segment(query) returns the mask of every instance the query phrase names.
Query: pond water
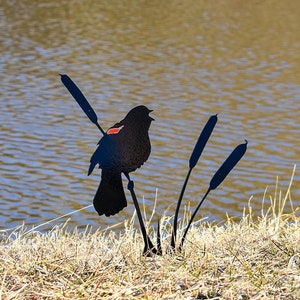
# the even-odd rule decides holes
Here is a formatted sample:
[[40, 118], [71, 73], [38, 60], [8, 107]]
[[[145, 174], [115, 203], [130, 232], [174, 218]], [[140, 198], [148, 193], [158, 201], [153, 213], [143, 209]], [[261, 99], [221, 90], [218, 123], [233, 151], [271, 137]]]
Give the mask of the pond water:
[[[100, 179], [99, 170], [87, 177], [89, 160], [101, 135], [95, 126], [89, 121], [60, 81], [59, 73], [67, 73], [79, 86], [97, 113], [102, 127], [106, 129], [124, 117], [132, 107], [143, 104], [154, 110], [150, 133], [152, 152], [148, 161], [132, 175], [137, 196], [144, 205], [147, 216], [151, 216], [156, 196], [157, 201], [153, 224], [164, 214], [173, 215], [181, 188], [188, 169], [188, 160], [201, 130], [210, 116], [217, 113], [219, 121], [188, 184], [180, 215], [186, 206], [195, 207], [207, 189], [211, 177], [235, 147], [248, 139], [248, 152], [219, 188], [210, 193], [199, 213], [199, 217], [218, 222], [229, 216], [240, 217], [250, 198], [254, 212], [260, 213], [264, 192], [267, 187], [266, 203], [274, 196], [278, 177], [277, 197], [280, 190], [286, 191], [295, 165], [297, 166], [291, 191], [291, 200], [295, 209], [300, 205], [299, 137], [300, 85], [300, 1], [191, 1], [119, 1], [26, 1], [0, 1], [0, 48], [1, 144], [0, 170], [1, 174], [0, 229], [8, 229], [20, 225], [35, 226], [91, 204]], [[89, 224], [96, 228], [118, 224], [122, 229], [124, 220], [131, 218], [134, 209], [127, 189], [128, 208], [111, 218], [101, 217], [90, 207], [40, 227], [43, 231], [70, 218], [68, 225], [82, 228]], [[290, 213], [289, 202], [286, 211]]]

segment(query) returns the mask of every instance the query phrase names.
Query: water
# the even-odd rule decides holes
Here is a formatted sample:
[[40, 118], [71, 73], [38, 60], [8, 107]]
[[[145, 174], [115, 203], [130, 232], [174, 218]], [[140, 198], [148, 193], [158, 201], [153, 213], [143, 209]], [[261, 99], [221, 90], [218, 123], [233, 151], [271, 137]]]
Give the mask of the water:
[[[264, 1], [258, 2], [232, 1], [205, 2], [183, 1], [117, 1], [79, 1], [1, 1], [0, 12], [1, 33], [0, 38], [1, 132], [1, 174], [0, 229], [8, 229], [23, 223], [28, 226], [38, 225], [91, 204], [100, 179], [100, 172], [86, 177], [90, 157], [100, 137], [98, 130], [86, 117], [61, 83], [58, 73], [67, 73], [79, 86], [98, 114], [101, 125], [105, 129], [121, 119], [134, 106], [143, 104], [154, 110], [155, 121], [150, 130], [152, 153], [146, 164], [132, 175], [138, 199], [145, 203], [147, 216], [151, 214], [157, 191], [157, 205], [153, 220], [153, 224], [165, 212], [172, 216], [188, 167], [188, 160], [199, 134], [210, 115], [218, 113], [219, 121], [189, 182], [183, 204], [195, 207], [205, 192], [214, 173], [234, 148], [246, 138], [249, 142], [246, 155], [220, 187], [209, 195], [198, 216], [218, 221], [228, 215], [240, 217], [251, 196], [254, 211], [259, 213], [266, 186], [270, 195], [274, 194], [277, 175], [279, 180], [279, 189], [286, 191], [295, 163], [297, 167], [292, 190], [293, 206], [300, 205], [299, 145], [300, 74], [299, 1]], [[69, 225], [83, 227], [90, 223], [93, 227], [113, 225], [131, 217], [133, 210], [132, 200], [126, 190], [129, 205], [123, 212], [111, 218], [99, 217], [91, 207], [70, 216]], [[65, 221], [66, 217], [39, 228], [45, 230]]]

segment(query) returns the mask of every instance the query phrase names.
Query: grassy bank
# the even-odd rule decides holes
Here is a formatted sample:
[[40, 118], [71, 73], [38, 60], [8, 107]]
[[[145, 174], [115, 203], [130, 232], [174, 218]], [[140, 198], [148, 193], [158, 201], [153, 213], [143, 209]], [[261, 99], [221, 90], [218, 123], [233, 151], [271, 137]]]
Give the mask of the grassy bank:
[[[141, 256], [143, 243], [139, 230], [135, 229], [130, 221], [126, 225], [123, 233], [105, 232], [93, 232], [88, 229], [84, 232], [79, 233], [75, 231], [70, 232], [63, 227], [56, 227], [47, 234], [20, 228], [11, 233], [2, 232], [0, 248], [0, 299], [179, 299], [300, 299], [300, 231], [298, 211], [290, 205], [291, 198], [290, 187], [284, 192], [277, 191], [274, 196], [264, 196], [271, 201], [270, 207], [263, 208], [259, 216], [252, 214], [251, 204], [245, 209], [243, 218], [235, 222], [229, 218], [222, 224], [215, 224], [199, 222], [194, 225], [189, 233], [182, 253], [177, 255], [165, 254], [170, 242], [171, 228], [171, 219], [164, 217], [162, 221], [162, 240], [164, 255], [148, 258]], [[283, 213], [288, 207], [290, 214]], [[180, 226], [179, 233], [184, 229]], [[154, 232], [151, 236], [155, 239]]]

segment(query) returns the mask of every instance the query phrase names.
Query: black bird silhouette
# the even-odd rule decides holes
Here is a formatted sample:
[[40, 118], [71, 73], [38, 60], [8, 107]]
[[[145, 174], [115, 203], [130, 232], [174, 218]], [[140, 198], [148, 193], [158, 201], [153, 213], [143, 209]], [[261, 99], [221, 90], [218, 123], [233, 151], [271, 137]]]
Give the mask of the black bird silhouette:
[[93, 203], [95, 208], [99, 215], [111, 216], [117, 213], [127, 206], [127, 203], [122, 182], [121, 173], [124, 173], [126, 177], [130, 180], [129, 173], [134, 171], [142, 165], [149, 157], [151, 150], [151, 146], [148, 133], [151, 123], [154, 119], [148, 114], [153, 111], [149, 109], [145, 106], [141, 105], [132, 109], [123, 120], [111, 127], [107, 131], [98, 143], [98, 147], [91, 158], [88, 173], [89, 176], [98, 163], [102, 171], [100, 184], [94, 198]]

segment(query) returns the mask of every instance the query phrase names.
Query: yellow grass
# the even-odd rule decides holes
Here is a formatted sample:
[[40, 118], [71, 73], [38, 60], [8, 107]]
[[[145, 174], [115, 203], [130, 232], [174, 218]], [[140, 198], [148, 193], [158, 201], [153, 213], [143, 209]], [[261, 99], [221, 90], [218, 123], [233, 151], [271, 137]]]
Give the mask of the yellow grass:
[[[234, 222], [230, 217], [222, 224], [217, 224], [196, 222], [187, 237], [182, 253], [173, 254], [167, 253], [170, 241], [172, 219], [165, 216], [162, 221], [162, 240], [164, 255], [148, 258], [142, 256], [143, 242], [139, 230], [134, 228], [133, 221], [126, 222], [124, 232], [116, 233], [112, 230], [104, 232], [100, 231], [92, 232], [89, 227], [83, 232], [74, 231], [70, 232], [63, 226], [53, 228], [49, 233], [43, 234], [36, 230], [27, 230], [22, 227], [11, 233], [2, 231], [0, 247], [0, 299], [174, 299], [300, 299], [300, 232], [298, 210], [291, 205], [291, 188], [292, 180], [284, 192], [277, 187], [274, 195], [268, 195], [267, 189], [263, 201], [270, 200], [272, 205], [263, 208], [260, 216], [253, 214], [250, 201], [241, 220]], [[179, 229], [179, 237], [183, 232], [183, 224]], [[150, 232], [151, 238], [155, 241], [155, 233]]]

